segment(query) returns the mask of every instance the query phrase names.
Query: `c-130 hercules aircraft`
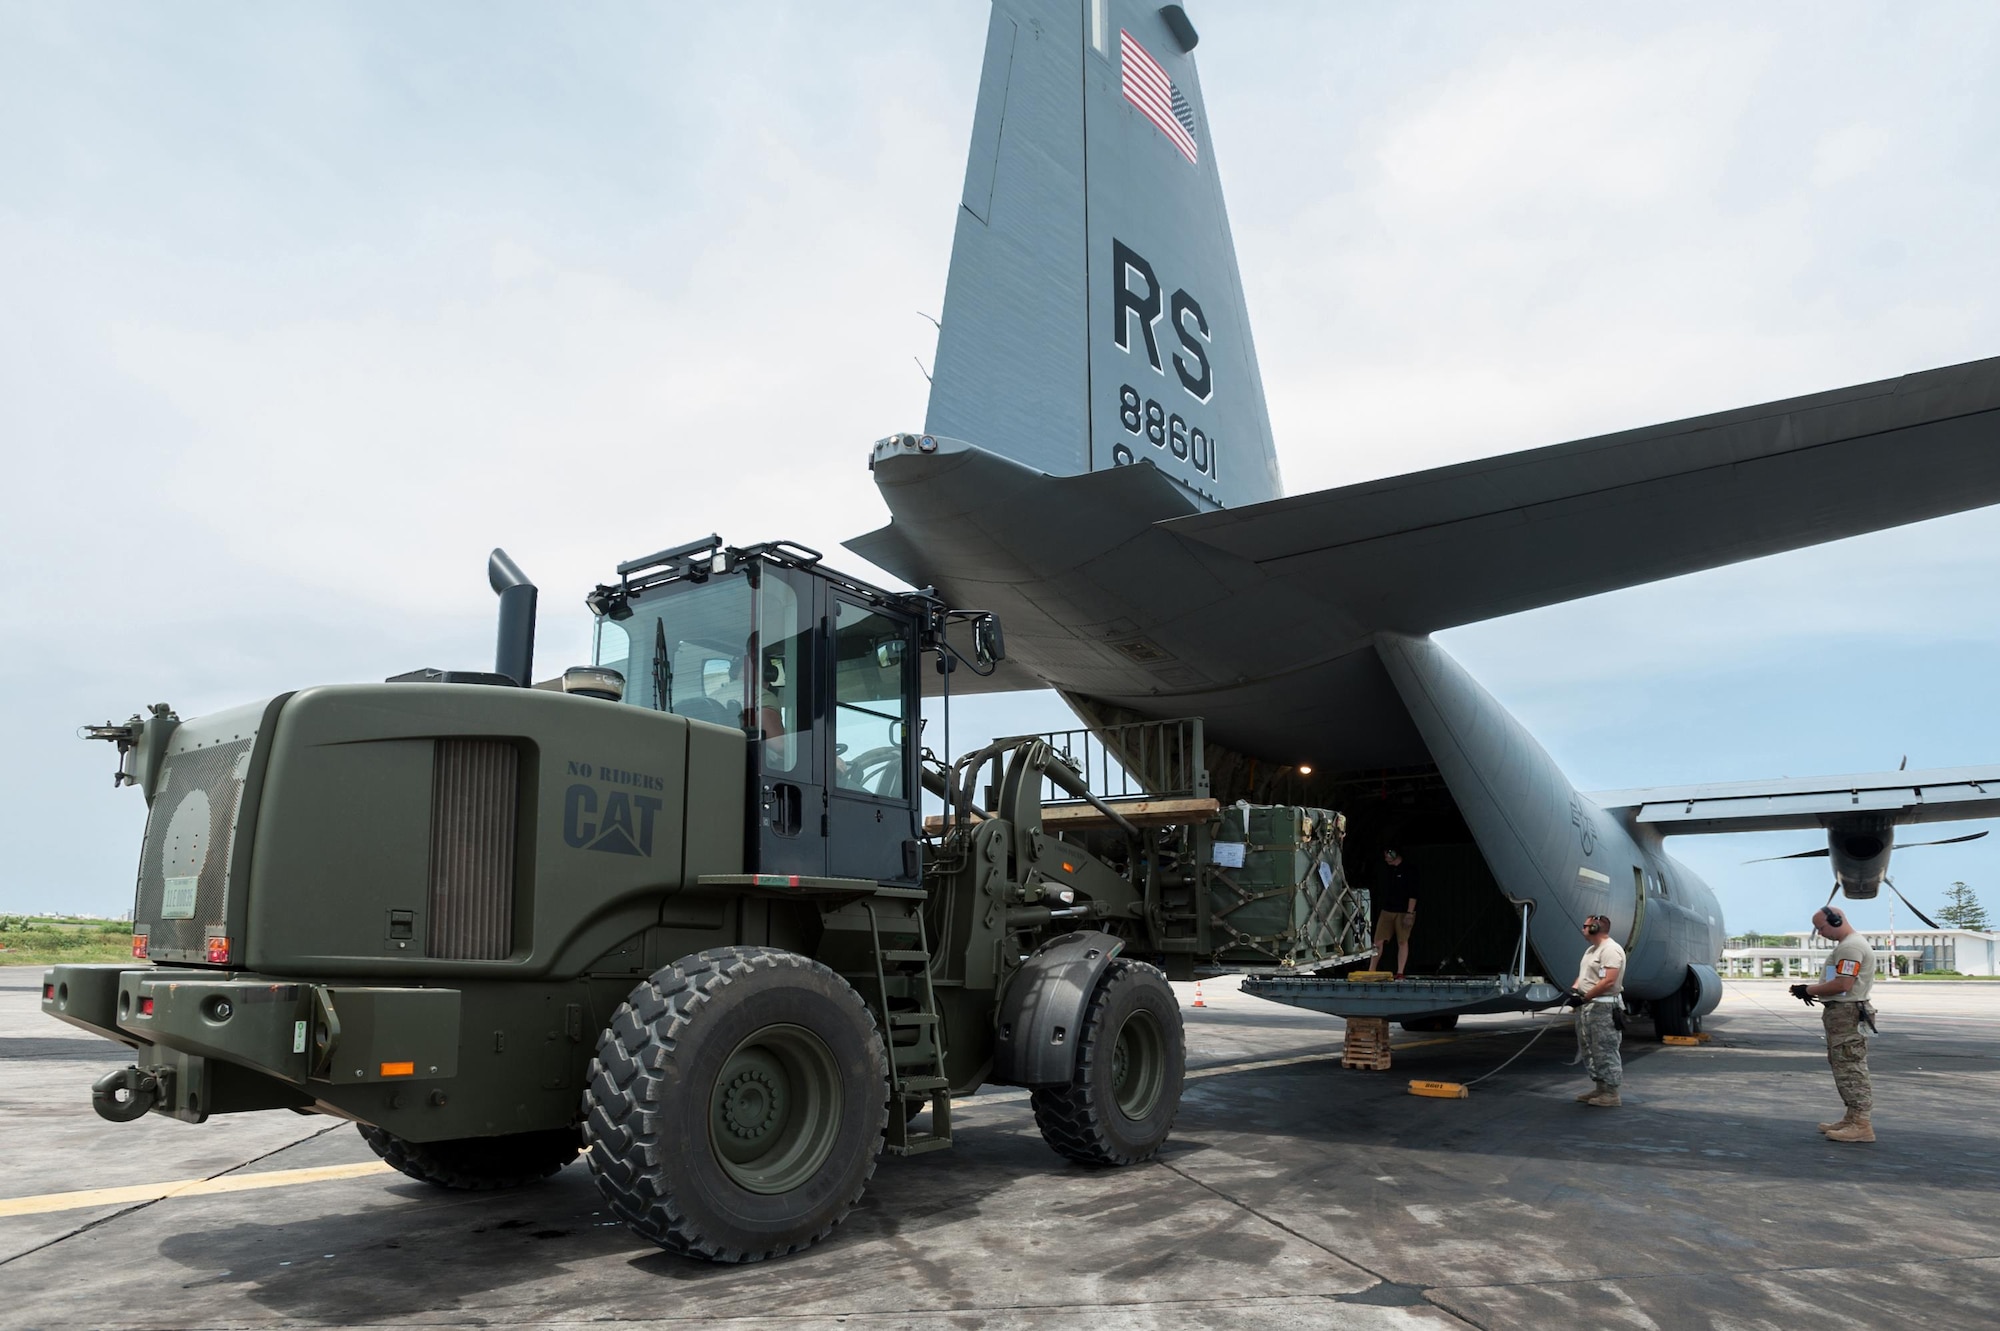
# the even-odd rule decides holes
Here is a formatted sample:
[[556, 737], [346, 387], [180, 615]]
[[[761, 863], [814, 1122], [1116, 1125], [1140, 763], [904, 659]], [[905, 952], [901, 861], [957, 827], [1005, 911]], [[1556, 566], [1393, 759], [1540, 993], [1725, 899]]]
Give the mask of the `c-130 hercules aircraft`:
[[1348, 861], [1363, 876], [1391, 843], [1420, 867], [1425, 887], [1409, 982], [1373, 986], [1253, 977], [1249, 991], [1329, 1011], [1448, 1027], [1460, 1012], [1532, 1008], [1554, 995], [1526, 973], [1572, 974], [1586, 915], [1607, 914], [1630, 956], [1625, 993], [1666, 1034], [1690, 1034], [1719, 1000], [1723, 917], [1711, 889], [1662, 848], [1671, 832], [1822, 829], [1837, 888], [1866, 899], [1884, 882], [1897, 824], [2000, 816], [2000, 766], [1582, 795], [1531, 735], [1428, 636], [1440, 629], [2000, 502], [2000, 360], [1989, 360], [1299, 496], [1284, 496], [1194, 56], [1198, 35], [1184, 7], [1127, 0], [994, 0], [924, 432], [879, 441], [870, 464], [894, 522], [847, 545], [912, 583], [1000, 613], [1012, 652], [995, 685], [1052, 688], [1092, 727], [1165, 716], [1203, 716], [1216, 797], [1340, 808], [1352, 819]]

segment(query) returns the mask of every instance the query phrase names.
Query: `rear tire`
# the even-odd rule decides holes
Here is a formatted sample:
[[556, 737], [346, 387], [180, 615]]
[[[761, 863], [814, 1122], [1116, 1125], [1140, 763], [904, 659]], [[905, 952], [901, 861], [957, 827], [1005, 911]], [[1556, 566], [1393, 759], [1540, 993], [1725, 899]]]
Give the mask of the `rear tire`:
[[1455, 1030], [1459, 1021], [1459, 1014], [1452, 1013], [1442, 1015], [1402, 1020], [1399, 1024], [1407, 1032], [1449, 1032]]
[[1031, 1100], [1038, 1127], [1052, 1149], [1070, 1159], [1092, 1166], [1130, 1165], [1151, 1157], [1166, 1139], [1177, 1115], [1185, 1074], [1185, 1038], [1179, 1003], [1161, 971], [1150, 965], [1118, 957], [1099, 980], [1080, 1029], [1076, 1067], [1070, 1085], [1033, 1090]]
[[478, 1191], [511, 1188], [535, 1182], [555, 1174], [578, 1154], [582, 1146], [577, 1128], [573, 1127], [500, 1136], [465, 1138], [423, 1143], [408, 1141], [371, 1125], [357, 1125], [360, 1134], [379, 1158], [411, 1178], [443, 1188]]
[[712, 1261], [745, 1262], [791, 1253], [826, 1237], [858, 1200], [877, 1165], [889, 1108], [886, 1056], [872, 1016], [858, 994], [837, 974], [810, 959], [777, 948], [717, 948], [683, 958], [636, 988], [599, 1039], [584, 1098], [587, 1162], [611, 1210], [639, 1235], [671, 1251]]

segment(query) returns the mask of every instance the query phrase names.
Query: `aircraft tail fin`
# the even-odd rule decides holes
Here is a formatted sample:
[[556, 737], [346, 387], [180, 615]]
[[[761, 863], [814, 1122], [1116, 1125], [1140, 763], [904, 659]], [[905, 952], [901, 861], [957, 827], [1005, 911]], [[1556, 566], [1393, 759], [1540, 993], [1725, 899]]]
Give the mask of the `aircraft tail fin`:
[[925, 427], [929, 433], [959, 438], [1051, 474], [1066, 475], [1149, 461], [1212, 507], [1258, 502], [1282, 493], [1269, 422], [1193, 54], [1197, 35], [1182, 6], [1123, 0], [994, 0]]

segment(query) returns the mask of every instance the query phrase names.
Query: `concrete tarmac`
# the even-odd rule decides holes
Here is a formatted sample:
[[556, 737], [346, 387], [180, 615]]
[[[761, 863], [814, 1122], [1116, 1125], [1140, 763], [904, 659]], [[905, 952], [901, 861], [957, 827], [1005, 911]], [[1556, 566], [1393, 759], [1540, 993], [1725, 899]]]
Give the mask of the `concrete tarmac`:
[[1291, 1327], [1670, 1328], [2000, 1324], [2000, 1019], [2000, 984], [1877, 984], [1884, 1034], [1872, 1042], [1879, 1142], [1852, 1147], [1823, 1142], [1813, 1124], [1839, 1116], [1816, 1019], [1774, 982], [1731, 982], [1703, 1048], [1662, 1048], [1632, 1024], [1623, 1110], [1583, 1108], [1568, 1019], [1463, 1102], [1409, 1096], [1410, 1078], [1467, 1081], [1496, 1066], [1551, 1018], [1470, 1018], [1454, 1036], [1404, 1034], [1391, 1072], [1342, 1071], [1339, 1022], [1204, 984], [1205, 1008], [1186, 1008], [1191, 1075], [1175, 1134], [1156, 1162], [1124, 1171], [1089, 1171], [1054, 1156], [1039, 1139], [1023, 1091], [988, 1091], [962, 1102], [952, 1151], [882, 1163], [865, 1199], [829, 1241], [790, 1260], [718, 1268], [670, 1256], [633, 1237], [607, 1214], [580, 1162], [543, 1185], [504, 1194], [451, 1194], [381, 1171], [351, 1126], [285, 1113], [221, 1118], [199, 1128], [153, 1117], [126, 1126], [102, 1122], [87, 1107], [89, 1081], [122, 1061], [121, 1051], [39, 1015], [38, 972], [0, 971], [0, 1198], [211, 1180], [198, 1195], [117, 1194], [0, 1204], [0, 1327], [538, 1326], [707, 1323], [819, 1328]]

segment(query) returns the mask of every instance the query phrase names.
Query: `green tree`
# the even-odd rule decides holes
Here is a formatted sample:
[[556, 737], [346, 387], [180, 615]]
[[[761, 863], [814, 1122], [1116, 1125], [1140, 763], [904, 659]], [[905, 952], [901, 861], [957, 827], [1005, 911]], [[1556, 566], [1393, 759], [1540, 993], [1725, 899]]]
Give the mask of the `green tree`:
[[1948, 926], [1961, 929], [1984, 931], [1990, 927], [1985, 909], [1979, 902], [1974, 890], [1962, 881], [1955, 881], [1946, 893], [1948, 904], [1937, 913]]

